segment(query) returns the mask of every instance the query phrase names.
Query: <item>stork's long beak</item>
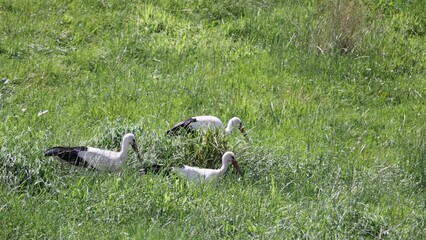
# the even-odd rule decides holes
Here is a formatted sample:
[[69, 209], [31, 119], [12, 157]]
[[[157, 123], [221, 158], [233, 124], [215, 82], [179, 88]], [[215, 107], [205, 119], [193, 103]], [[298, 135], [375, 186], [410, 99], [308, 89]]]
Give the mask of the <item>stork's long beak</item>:
[[238, 163], [235, 159], [233, 162], [232, 160], [232, 164], [237, 171], [241, 176], [243, 176], [243, 172], [242, 172]]
[[243, 135], [245, 138], [247, 135], [247, 133], [245, 131], [244, 126], [241, 126], [239, 129], [240, 131]]
[[131, 145], [133, 149], [137, 155], [138, 160], [142, 161], [142, 157], [141, 156], [137, 145], [135, 141], [134, 143], [131, 143]]

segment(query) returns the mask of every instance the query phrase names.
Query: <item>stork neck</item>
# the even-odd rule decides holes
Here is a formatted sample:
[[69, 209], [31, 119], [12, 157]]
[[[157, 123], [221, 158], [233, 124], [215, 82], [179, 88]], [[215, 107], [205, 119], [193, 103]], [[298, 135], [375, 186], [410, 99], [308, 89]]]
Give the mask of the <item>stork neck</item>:
[[229, 121], [226, 128], [225, 129], [225, 134], [230, 134], [232, 131], [234, 126], [231, 124], [233, 124], [232, 119], [230, 120]]
[[227, 163], [223, 163], [220, 169], [218, 169], [219, 174], [223, 175], [227, 170], [229, 166], [229, 164]]
[[126, 159], [128, 154], [129, 142], [125, 140], [123, 140], [121, 144], [121, 149], [119, 153], [122, 159]]

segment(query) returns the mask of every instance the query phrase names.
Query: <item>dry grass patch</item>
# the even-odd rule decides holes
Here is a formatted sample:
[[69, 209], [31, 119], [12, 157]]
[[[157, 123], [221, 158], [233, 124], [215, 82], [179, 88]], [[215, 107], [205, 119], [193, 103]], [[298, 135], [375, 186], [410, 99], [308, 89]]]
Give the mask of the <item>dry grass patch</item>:
[[320, 12], [320, 17], [314, 29], [312, 36], [312, 46], [317, 49], [322, 53], [329, 52], [352, 53], [358, 48], [362, 39], [363, 33], [366, 29], [367, 8], [360, 1], [346, 0], [330, 0], [324, 2]]

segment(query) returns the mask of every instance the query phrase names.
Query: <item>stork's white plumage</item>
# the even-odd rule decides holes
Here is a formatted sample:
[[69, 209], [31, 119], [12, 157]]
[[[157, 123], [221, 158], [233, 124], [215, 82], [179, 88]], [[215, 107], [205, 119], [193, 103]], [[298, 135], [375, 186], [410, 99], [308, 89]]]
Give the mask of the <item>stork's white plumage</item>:
[[[218, 129], [223, 128], [224, 125], [220, 119], [214, 116], [196, 116], [187, 119], [176, 124], [172, 128], [167, 131], [167, 134], [172, 135], [178, 134], [182, 130], [192, 131], [205, 130], [209, 128]], [[234, 117], [229, 120], [226, 128], [225, 129], [225, 134], [229, 134], [237, 127], [241, 132], [244, 136], [246, 134], [241, 119], [237, 117]]]
[[124, 134], [121, 145], [121, 150], [118, 152], [90, 147], [81, 146], [77, 147], [54, 147], [49, 149], [44, 152], [44, 156], [56, 156], [68, 163], [78, 166], [93, 168], [98, 170], [109, 171], [120, 171], [123, 164], [126, 161], [128, 154], [129, 145], [131, 145], [133, 149], [136, 153], [139, 160], [142, 160], [136, 143], [135, 135], [129, 133], [125, 135]]
[[200, 181], [207, 181], [216, 179], [224, 175], [228, 169], [229, 164], [234, 164], [233, 165], [240, 175], [243, 175], [238, 163], [233, 152], [226, 152], [222, 157], [222, 164], [221, 168], [217, 169], [206, 169], [195, 167], [188, 166], [184, 165], [183, 167], [176, 167], [172, 168], [172, 172], [174, 172], [181, 176], [186, 178], [189, 180], [197, 182]]

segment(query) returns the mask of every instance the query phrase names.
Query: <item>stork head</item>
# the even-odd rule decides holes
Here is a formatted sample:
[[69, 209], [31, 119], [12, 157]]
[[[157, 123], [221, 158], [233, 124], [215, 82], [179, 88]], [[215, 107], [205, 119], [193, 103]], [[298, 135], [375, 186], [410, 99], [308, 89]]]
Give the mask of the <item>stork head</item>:
[[239, 131], [245, 136], [246, 136], [246, 133], [241, 119], [237, 117], [234, 117], [229, 120], [227, 128], [227, 132], [229, 132], [236, 127], [238, 127]]
[[243, 176], [243, 172], [241, 170], [239, 165], [237, 161], [234, 153], [229, 151], [227, 153], [226, 151], [222, 158], [222, 160], [223, 164], [227, 164], [231, 163], [240, 175]]
[[141, 162], [142, 160], [136, 141], [136, 139], [134, 135], [135, 134], [129, 133], [125, 135], [124, 134], [123, 141], [123, 145], [127, 144], [126, 143], [131, 145], [131, 146], [137, 155], [138, 158]]

